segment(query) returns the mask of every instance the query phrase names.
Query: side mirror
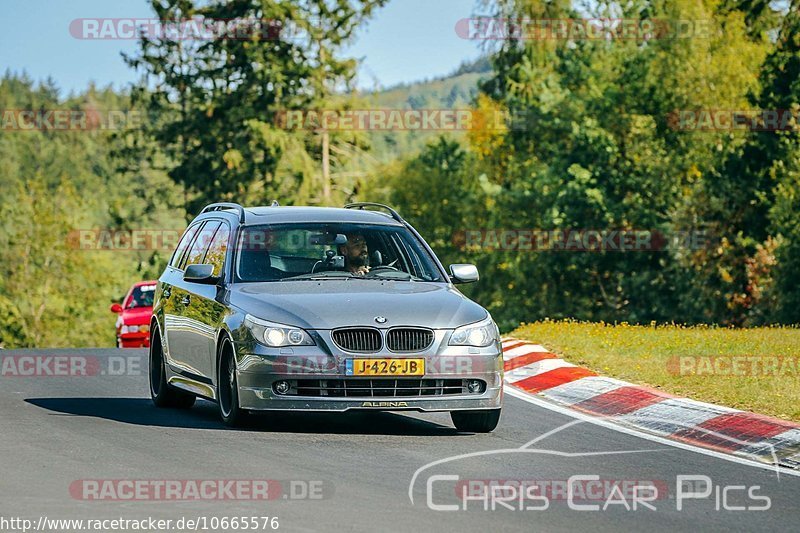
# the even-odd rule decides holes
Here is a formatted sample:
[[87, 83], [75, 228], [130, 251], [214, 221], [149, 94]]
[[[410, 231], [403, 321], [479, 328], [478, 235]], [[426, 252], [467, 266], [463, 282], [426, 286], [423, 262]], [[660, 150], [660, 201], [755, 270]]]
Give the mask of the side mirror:
[[184, 274], [183, 279], [188, 282], [213, 285], [216, 284], [219, 278], [213, 275], [214, 266], [210, 264], [192, 264], [187, 267]]
[[115, 303], [110, 306], [110, 311], [113, 313], [119, 314], [123, 311], [123, 307], [119, 303]]
[[451, 264], [450, 267], [451, 278], [454, 283], [459, 284], [475, 282], [479, 280], [479, 274], [476, 266], [472, 264]]

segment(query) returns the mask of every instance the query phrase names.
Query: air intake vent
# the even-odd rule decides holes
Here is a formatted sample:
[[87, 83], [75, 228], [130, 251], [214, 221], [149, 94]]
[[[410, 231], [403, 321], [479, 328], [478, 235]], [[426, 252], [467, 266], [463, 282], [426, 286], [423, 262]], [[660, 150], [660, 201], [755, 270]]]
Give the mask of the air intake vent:
[[345, 351], [363, 353], [374, 353], [379, 351], [382, 345], [380, 332], [376, 329], [366, 328], [350, 328], [348, 329], [341, 329], [333, 331], [332, 337], [337, 346]]
[[417, 352], [426, 350], [431, 346], [434, 340], [434, 334], [431, 330], [419, 328], [398, 328], [388, 331], [387, 340], [388, 349], [394, 352]]
[[465, 395], [473, 395], [482, 394], [486, 389], [486, 383], [480, 380], [480, 387], [474, 391], [470, 391], [467, 387], [467, 380], [458, 379], [360, 379], [296, 380], [289, 380], [290, 389], [286, 396], [329, 397], [411, 397]]

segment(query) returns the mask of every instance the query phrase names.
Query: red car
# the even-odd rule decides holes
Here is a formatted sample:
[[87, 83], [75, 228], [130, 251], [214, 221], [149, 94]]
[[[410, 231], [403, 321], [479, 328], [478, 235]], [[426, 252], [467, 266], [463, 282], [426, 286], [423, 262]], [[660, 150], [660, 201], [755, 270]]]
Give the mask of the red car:
[[110, 310], [119, 315], [116, 324], [117, 348], [137, 348], [150, 346], [150, 339], [149, 324], [152, 313], [153, 303], [157, 281], [142, 281], [133, 285], [123, 300], [122, 305], [116, 303], [111, 306]]

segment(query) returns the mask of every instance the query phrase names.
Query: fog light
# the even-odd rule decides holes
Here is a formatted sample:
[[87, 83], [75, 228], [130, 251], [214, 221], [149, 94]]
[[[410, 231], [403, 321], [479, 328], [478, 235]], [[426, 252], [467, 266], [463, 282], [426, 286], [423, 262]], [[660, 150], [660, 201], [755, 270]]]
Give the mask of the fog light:
[[467, 388], [470, 393], [477, 393], [482, 392], [482, 390], [483, 386], [481, 381], [479, 380], [468, 380], [467, 384]]
[[285, 381], [278, 381], [275, 385], [275, 391], [279, 394], [283, 395], [288, 393], [290, 389], [290, 385], [289, 382]]

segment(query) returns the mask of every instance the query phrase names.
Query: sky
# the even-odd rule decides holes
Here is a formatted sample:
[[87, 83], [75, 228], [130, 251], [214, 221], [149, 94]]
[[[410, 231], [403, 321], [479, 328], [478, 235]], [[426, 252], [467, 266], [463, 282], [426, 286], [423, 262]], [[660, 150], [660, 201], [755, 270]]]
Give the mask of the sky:
[[[64, 94], [82, 91], [92, 80], [101, 87], [110, 84], [118, 88], [133, 82], [137, 75], [123, 63], [120, 52], [136, 52], [136, 42], [132, 40], [87, 40], [74, 38], [69, 32], [70, 22], [79, 18], [149, 18], [153, 16], [146, 0], [3, 0], [0, 4], [0, 67], [1, 71], [26, 72], [35, 80], [54, 79]], [[457, 21], [475, 13], [476, 0], [390, 0], [386, 6], [377, 11], [367, 25], [359, 30], [354, 41], [343, 51], [346, 55], [361, 59], [357, 85], [363, 89], [373, 89], [450, 74], [462, 61], [479, 57], [480, 50], [476, 42], [459, 38], [454, 29]]]

